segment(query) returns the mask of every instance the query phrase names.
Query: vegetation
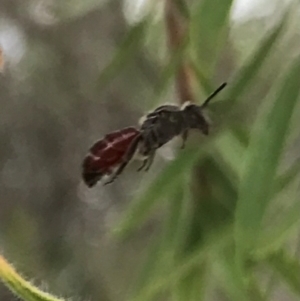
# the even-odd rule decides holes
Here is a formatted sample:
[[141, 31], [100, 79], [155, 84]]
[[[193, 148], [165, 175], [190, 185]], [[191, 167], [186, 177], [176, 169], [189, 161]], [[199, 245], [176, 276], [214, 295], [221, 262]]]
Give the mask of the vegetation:
[[[150, 238], [142, 253], [148, 253], [136, 277], [126, 277], [127, 291], [122, 291], [122, 300], [245, 300], [280, 300], [274, 294], [279, 291], [285, 293], [285, 300], [300, 300], [299, 224], [300, 220], [299, 185], [299, 172], [300, 168], [297, 143], [299, 132], [300, 57], [295, 24], [299, 18], [299, 2], [291, 3], [270, 17], [264, 17], [241, 26], [234, 25], [230, 17], [233, 0], [207, 0], [186, 2], [182, 0], [165, 0], [165, 5], [161, 19], [155, 15], [161, 7], [153, 7], [144, 18], [130, 27], [123, 41], [97, 79], [94, 89], [98, 92], [113, 86], [136, 63], [148, 74], [150, 90], [145, 89], [147, 103], [129, 104], [139, 110], [148, 109], [167, 98], [179, 104], [190, 101], [199, 103], [223, 81], [228, 81], [228, 88], [207, 108], [212, 124], [211, 134], [208, 138], [192, 132], [186, 150], [177, 150], [175, 158], [161, 169], [147, 176], [142, 188], [128, 204], [121, 217], [116, 220], [112, 231], [113, 239], [128, 241], [138, 233], [149, 233], [145, 224], [152, 226]], [[58, 300], [41, 292], [20, 278], [4, 260], [0, 259], [0, 276], [6, 285], [24, 300]], [[251, 29], [255, 32], [256, 42], [244, 34]]]

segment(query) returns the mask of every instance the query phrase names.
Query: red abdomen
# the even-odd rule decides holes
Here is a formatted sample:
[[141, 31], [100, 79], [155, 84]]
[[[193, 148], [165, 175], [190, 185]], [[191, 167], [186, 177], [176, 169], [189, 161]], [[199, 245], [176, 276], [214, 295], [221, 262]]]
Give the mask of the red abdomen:
[[91, 147], [88, 155], [84, 158], [83, 165], [82, 176], [85, 183], [88, 187], [94, 186], [104, 175], [108, 175], [121, 163], [123, 158], [132, 142], [140, 133], [136, 128], [132, 127], [128, 127], [118, 131], [116, 131], [106, 135], [103, 139], [99, 140]]

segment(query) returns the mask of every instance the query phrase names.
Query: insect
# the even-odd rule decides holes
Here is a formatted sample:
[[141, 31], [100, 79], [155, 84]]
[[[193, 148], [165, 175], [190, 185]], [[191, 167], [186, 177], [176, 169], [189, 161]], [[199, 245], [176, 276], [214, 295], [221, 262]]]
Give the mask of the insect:
[[189, 130], [194, 129], [199, 129], [204, 135], [209, 135], [209, 124], [203, 114], [203, 110], [208, 104], [227, 84], [225, 82], [209, 96], [201, 106], [187, 102], [183, 106], [169, 105], [162, 105], [146, 115], [139, 129], [131, 127], [118, 131], [109, 134], [94, 144], [91, 149], [83, 164], [83, 178], [88, 187], [92, 187], [105, 175], [110, 175], [111, 177], [105, 184], [111, 183], [121, 174], [124, 169], [136, 154], [143, 160], [142, 164], [138, 170], [139, 171], [143, 169], [146, 171], [151, 167], [155, 156], [156, 150], [177, 136], [181, 136], [183, 141], [182, 148], [184, 148], [188, 135]]

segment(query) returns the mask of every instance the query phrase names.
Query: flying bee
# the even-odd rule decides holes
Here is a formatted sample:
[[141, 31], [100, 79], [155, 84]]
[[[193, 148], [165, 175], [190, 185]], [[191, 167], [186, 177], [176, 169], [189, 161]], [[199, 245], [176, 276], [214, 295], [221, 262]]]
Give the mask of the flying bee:
[[209, 123], [203, 114], [203, 110], [208, 104], [227, 84], [224, 83], [208, 97], [201, 106], [187, 102], [183, 106], [169, 105], [163, 105], [157, 108], [145, 116], [139, 129], [132, 127], [117, 131], [107, 135], [92, 146], [89, 153], [84, 160], [82, 173], [83, 179], [87, 186], [92, 187], [105, 175], [111, 176], [105, 184], [111, 183], [121, 174], [124, 169], [137, 153], [139, 158], [143, 160], [142, 164], [138, 170], [139, 171], [143, 169], [146, 171], [151, 167], [155, 156], [156, 150], [170, 141], [177, 136], [181, 136], [183, 141], [182, 148], [184, 148], [188, 135], [189, 130], [194, 129], [198, 129], [205, 135], [209, 135]]

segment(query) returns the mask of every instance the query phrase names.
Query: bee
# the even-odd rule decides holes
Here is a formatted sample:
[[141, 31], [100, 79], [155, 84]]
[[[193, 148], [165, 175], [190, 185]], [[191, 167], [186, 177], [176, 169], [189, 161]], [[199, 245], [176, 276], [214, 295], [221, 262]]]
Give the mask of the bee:
[[136, 154], [142, 159], [142, 163], [138, 170], [149, 170], [153, 162], [157, 150], [177, 136], [181, 136], [183, 141], [181, 148], [184, 148], [188, 136], [189, 130], [196, 129], [200, 131], [205, 135], [209, 135], [209, 124], [202, 112], [209, 103], [227, 84], [223, 83], [220, 87], [215, 90], [200, 106], [192, 103], [186, 102], [183, 106], [169, 105], [162, 105], [146, 115], [143, 119], [139, 128], [133, 127], [125, 128], [111, 133], [95, 143], [90, 149], [89, 153], [85, 158], [83, 164], [82, 176], [85, 183], [88, 187], [92, 187], [104, 176], [110, 176], [110, 178], [105, 184], [111, 184], [120, 175], [128, 164]]

